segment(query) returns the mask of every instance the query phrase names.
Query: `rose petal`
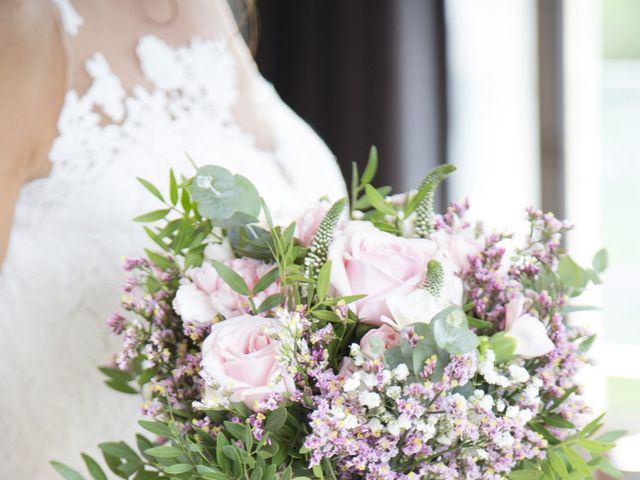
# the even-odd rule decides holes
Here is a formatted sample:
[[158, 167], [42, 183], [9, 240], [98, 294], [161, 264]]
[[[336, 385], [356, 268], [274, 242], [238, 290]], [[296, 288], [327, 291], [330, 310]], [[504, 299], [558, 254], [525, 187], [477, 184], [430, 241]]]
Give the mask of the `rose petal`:
[[532, 315], [526, 314], [516, 318], [507, 334], [515, 339], [517, 343], [516, 346], [515, 354], [527, 358], [533, 358], [545, 355], [553, 350], [555, 346], [548, 336], [546, 328], [542, 322]]
[[507, 306], [506, 313], [506, 320], [505, 329], [510, 331], [515, 320], [522, 316], [525, 300], [525, 296], [519, 294], [511, 300]]
[[190, 322], [202, 325], [206, 325], [212, 321], [217, 312], [212, 303], [208, 295], [194, 284], [186, 284], [179, 287], [173, 302], [173, 307], [177, 314], [186, 322]]

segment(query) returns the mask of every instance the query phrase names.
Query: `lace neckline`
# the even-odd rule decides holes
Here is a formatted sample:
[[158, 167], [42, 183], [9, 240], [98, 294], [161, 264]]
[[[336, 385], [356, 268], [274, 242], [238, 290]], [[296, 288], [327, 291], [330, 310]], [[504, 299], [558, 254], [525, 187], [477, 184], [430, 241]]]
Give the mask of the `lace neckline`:
[[[186, 46], [171, 46], [155, 35], [146, 35], [139, 40], [136, 51], [142, 75], [150, 87], [135, 85], [128, 94], [119, 77], [113, 73], [107, 60], [101, 53], [96, 53], [84, 62], [92, 84], [82, 96], [74, 89], [68, 90], [58, 120], [58, 137], [54, 140], [49, 156], [52, 166], [49, 177], [93, 170], [97, 161], [112, 162], [122, 151], [131, 150], [134, 144], [142, 145], [142, 136], [149, 134], [149, 125], [180, 129], [192, 122], [208, 123], [212, 129], [223, 130], [231, 137], [240, 138], [247, 146], [259, 151], [265, 157], [262, 161], [271, 161], [288, 181], [293, 182], [280, 160], [281, 137], [272, 131], [274, 150], [268, 151], [258, 149], [252, 134], [244, 131], [235, 122], [232, 110], [237, 98], [237, 79], [236, 60], [224, 39], [207, 39], [195, 38]], [[270, 86], [259, 77], [255, 83], [260, 110], [268, 115], [269, 109], [265, 88]], [[184, 145], [185, 152], [189, 152], [188, 145]]]

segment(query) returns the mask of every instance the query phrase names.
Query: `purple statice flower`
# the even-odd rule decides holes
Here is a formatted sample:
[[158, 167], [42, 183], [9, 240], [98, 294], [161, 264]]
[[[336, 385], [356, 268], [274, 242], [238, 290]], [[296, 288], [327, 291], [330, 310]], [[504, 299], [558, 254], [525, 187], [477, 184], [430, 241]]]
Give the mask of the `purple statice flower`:
[[107, 325], [113, 334], [120, 335], [124, 331], [126, 319], [122, 315], [118, 313], [113, 313], [107, 321]]

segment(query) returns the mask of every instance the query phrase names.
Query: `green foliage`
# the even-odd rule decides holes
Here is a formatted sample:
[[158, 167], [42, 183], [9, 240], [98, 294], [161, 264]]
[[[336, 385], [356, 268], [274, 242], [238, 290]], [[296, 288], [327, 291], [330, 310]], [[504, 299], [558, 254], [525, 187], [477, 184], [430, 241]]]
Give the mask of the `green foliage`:
[[513, 356], [517, 347], [515, 339], [504, 332], [498, 332], [489, 338], [487, 346], [495, 353], [495, 362], [499, 364], [508, 362]]
[[464, 354], [475, 350], [479, 343], [478, 337], [469, 329], [467, 318], [462, 308], [455, 306], [450, 306], [441, 311], [432, 319], [431, 324], [436, 344], [441, 348], [452, 354]]
[[600, 284], [601, 282], [599, 274], [606, 269], [607, 263], [606, 250], [601, 250], [594, 258], [593, 263], [594, 269], [586, 269], [581, 267], [568, 255], [564, 255], [560, 256], [557, 274], [560, 282], [567, 295], [574, 297], [581, 295], [589, 283]]
[[61, 463], [52, 460], [51, 464], [56, 471], [66, 480], [84, 480], [84, 477], [79, 473], [73, 469]]
[[465, 313], [460, 307], [452, 306], [446, 308], [437, 314], [429, 323], [415, 323], [410, 326], [419, 339], [414, 348], [405, 338], [401, 338], [399, 345], [385, 351], [384, 358], [388, 367], [392, 369], [403, 363], [408, 366], [416, 378], [420, 378], [426, 361], [435, 356], [436, 360], [436, 366], [432, 379], [437, 381], [441, 376], [444, 368], [449, 362], [451, 354], [462, 354], [474, 351], [479, 343], [478, 338], [469, 328]]
[[224, 228], [251, 223], [255, 223], [260, 212], [260, 198], [257, 191], [251, 182], [243, 176], [233, 174], [223, 167], [208, 165], [198, 169], [196, 175], [190, 184], [189, 191], [196, 202], [201, 215], [213, 221], [216, 225]]
[[561, 441], [544, 428], [543, 424], [566, 429], [574, 428], [573, 424], [563, 419], [558, 415], [545, 413], [531, 421], [529, 426], [545, 437], [550, 444], [547, 454], [547, 458], [543, 460], [521, 462], [518, 468], [510, 473], [509, 479], [520, 479], [537, 478], [545, 480], [564, 479], [591, 479], [598, 470], [614, 478], [622, 478], [621, 473], [615, 469], [604, 456], [615, 444], [611, 443], [624, 435], [624, 432], [611, 432], [595, 437], [598, 431], [602, 428], [604, 415], [599, 416], [581, 430], [569, 436], [565, 440]]
[[355, 208], [366, 208], [364, 207], [356, 207], [359, 195], [366, 185], [371, 183], [377, 172], [378, 164], [378, 154], [376, 146], [371, 146], [367, 164], [363, 173], [362, 178], [359, 177], [358, 168], [355, 162], [352, 163], [352, 170], [351, 189], [350, 193], [351, 199], [350, 204], [351, 214]]

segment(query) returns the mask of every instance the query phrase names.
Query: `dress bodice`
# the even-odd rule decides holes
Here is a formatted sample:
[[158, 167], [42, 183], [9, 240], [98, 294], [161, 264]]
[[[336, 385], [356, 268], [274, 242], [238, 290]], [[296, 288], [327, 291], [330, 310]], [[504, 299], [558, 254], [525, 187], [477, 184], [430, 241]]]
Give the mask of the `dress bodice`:
[[[159, 206], [135, 179], [138, 175], [168, 189], [168, 169], [189, 175], [194, 171], [187, 154], [198, 164], [218, 164], [249, 178], [274, 210], [295, 214], [301, 207], [324, 195], [334, 198], [344, 195], [344, 185], [332, 154], [309, 127], [281, 102], [273, 87], [255, 73], [256, 96], [276, 144], [273, 151], [259, 150], [252, 137], [236, 124], [232, 111], [237, 95], [235, 59], [224, 39], [194, 39], [187, 45], [175, 47], [154, 36], [142, 37], [136, 51], [147, 87], [137, 86], [128, 93], [103, 56], [98, 52], [85, 63], [93, 84], [83, 96], [70, 89], [58, 120], [59, 135], [50, 151], [51, 176], [26, 184], [17, 203], [10, 244], [0, 278], [0, 343], [3, 353], [0, 370], [3, 386], [0, 398], [0, 478], [54, 479], [48, 461], [54, 458], [77, 466], [78, 452], [90, 450], [99, 440], [131, 439], [140, 400], [107, 390], [95, 367], [108, 362], [116, 344], [103, 326], [107, 315], [117, 308], [121, 280], [120, 259], [123, 255], [139, 255], [148, 243], [140, 226], [130, 221], [134, 216]], [[54, 0], [70, 33], [82, 23], [67, 0]]]

